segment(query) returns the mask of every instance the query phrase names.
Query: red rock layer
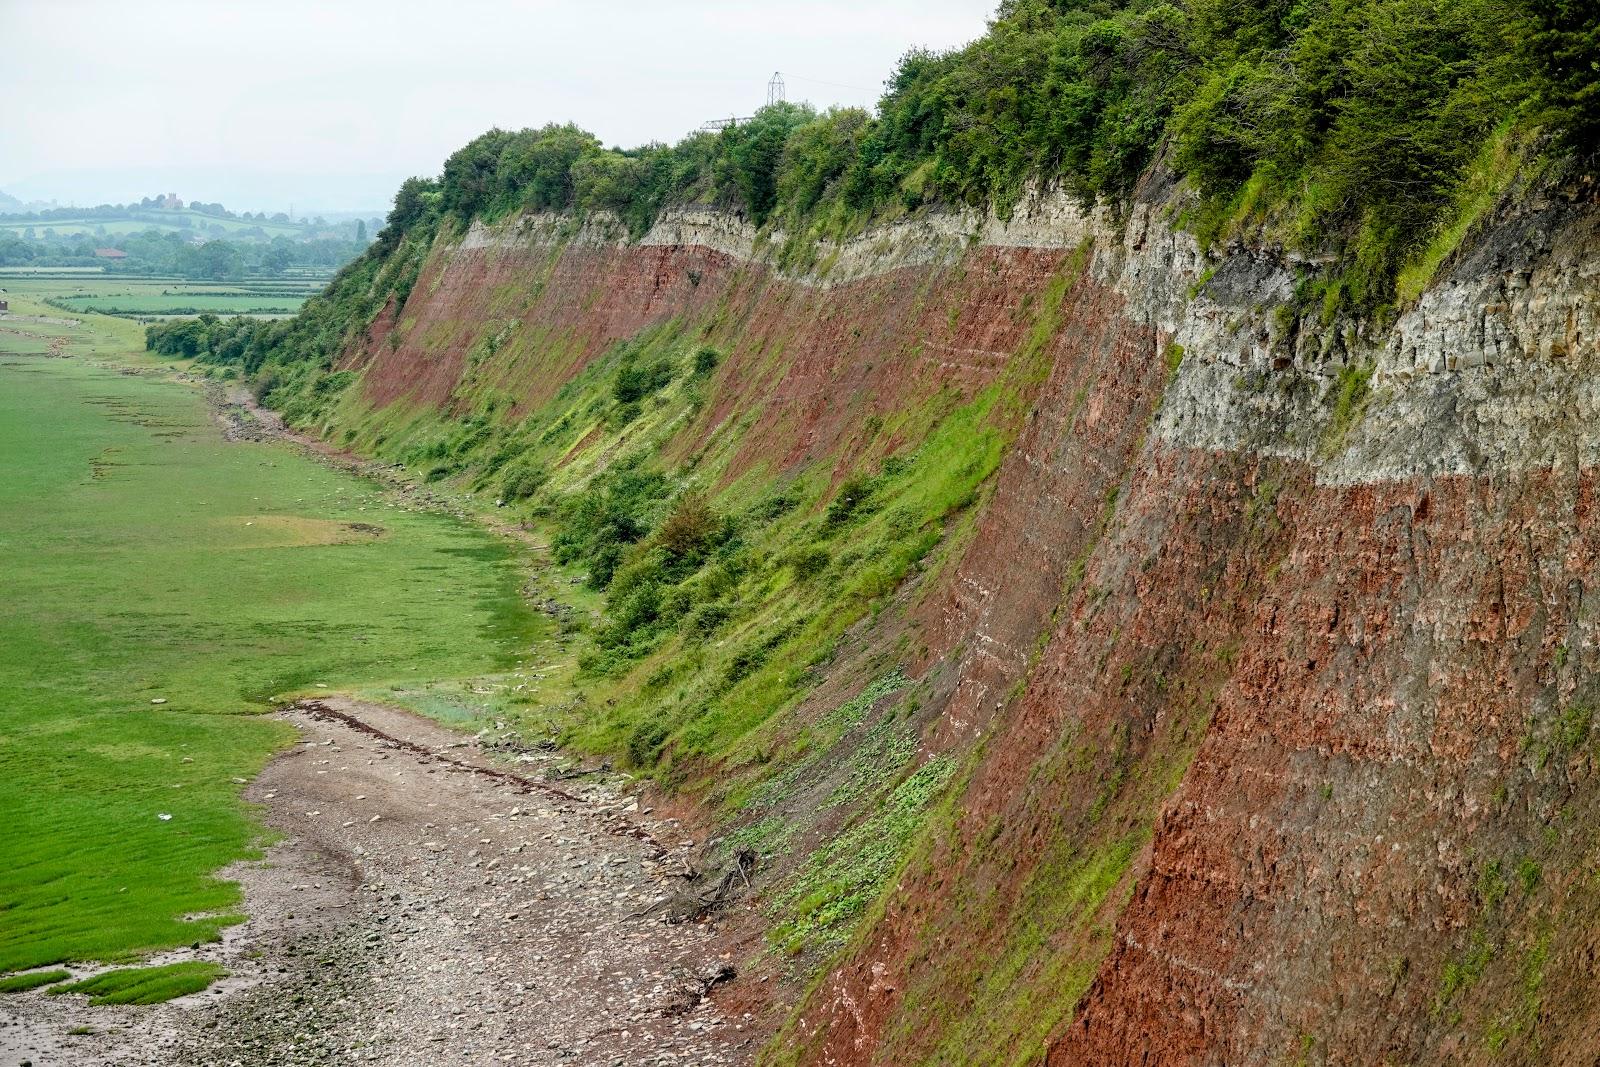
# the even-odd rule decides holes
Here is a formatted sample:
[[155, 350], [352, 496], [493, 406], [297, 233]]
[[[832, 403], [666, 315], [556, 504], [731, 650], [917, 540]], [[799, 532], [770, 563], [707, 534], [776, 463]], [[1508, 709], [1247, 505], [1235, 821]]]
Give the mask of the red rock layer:
[[[1594, 1062], [1600, 1050], [1600, 999], [1591, 990], [1600, 950], [1600, 793], [1592, 715], [1600, 653], [1591, 580], [1600, 539], [1591, 473], [1338, 488], [1316, 486], [1306, 469], [1236, 457], [1153, 449], [1141, 456], [1110, 528], [1098, 541], [1025, 694], [996, 724], [950, 829], [908, 874], [885, 918], [814, 999], [797, 1037], [812, 1063], [1033, 1062], [1038, 1031], [1049, 1064], [1430, 1063], [1508, 1061]], [[1060, 905], [1059, 893], [1075, 893], [1082, 863], [1120, 842], [1148, 842], [1090, 914]], [[1096, 976], [1080, 1002], [1075, 974], [1087, 964]], [[1023, 1011], [1054, 1013], [1043, 1028]]]
[[396, 325], [383, 316], [366, 343], [346, 356], [345, 366], [366, 368], [362, 388], [373, 406], [401, 404], [447, 411], [460, 402], [472, 352], [484, 337], [500, 334], [506, 342], [477, 372], [479, 383], [509, 391], [523, 413], [538, 407], [611, 345], [650, 327], [675, 321], [726, 352], [706, 410], [676, 445], [686, 454], [704, 445], [734, 419], [747, 420], [729, 478], [763, 462], [778, 471], [825, 459], [844, 468], [861, 457], [847, 447], [871, 415], [890, 416], [931, 403], [948, 409], [997, 379], [1033, 324], [1029, 304], [1069, 258], [1062, 251], [979, 250], [958, 265], [939, 269], [911, 268], [828, 289], [790, 282], [703, 248], [569, 246], [562, 248], [456, 250], [430, 258]]
[[1600, 996], [1562, 994], [1592, 982], [1597, 949], [1594, 898], [1596, 754], [1590, 720], [1597, 655], [1592, 577], [1600, 538], [1593, 477], [1543, 472], [1515, 478], [1460, 478], [1356, 488], [1309, 488], [1277, 504], [1279, 519], [1294, 530], [1282, 565], [1256, 606], [1212, 726], [1183, 785], [1163, 813], [1151, 860], [1078, 1021], [1055, 1043], [1050, 1063], [1266, 1063], [1308, 1054], [1337, 1063], [1485, 1062], [1504, 1050], [1565, 1049], [1561, 1062], [1593, 1062], [1600, 1045]]
[[736, 431], [729, 473], [860, 462], [869, 418], [920, 410], [930, 419], [1007, 375], [1021, 429], [967, 553], [917, 607], [929, 665], [954, 659], [952, 693], [928, 746], [971, 757], [957, 807], [906, 872], [891, 906], [810, 1000], [787, 1051], [815, 1063], [1036, 1062], [1067, 1064], [1424, 1063], [1541, 1055], [1553, 1062], [1594, 1062], [1600, 1043], [1600, 999], [1588, 991], [1600, 949], [1599, 794], [1590, 706], [1597, 703], [1594, 477], [1546, 472], [1350, 488], [1317, 486], [1309, 469], [1245, 455], [1174, 451], [1145, 440], [1167, 376], [1158, 336], [1124, 316], [1119, 296], [1084, 277], [1070, 285], [1037, 382], [1015, 365], [1053, 277], [1072, 268], [1067, 252], [977, 249], [954, 267], [905, 270], [828, 289], [801, 286], [705, 249], [572, 247], [442, 253], [427, 266], [398, 322], [385, 316], [349, 364], [362, 366], [369, 401], [450, 409], [470, 390], [462, 380], [485, 336], [506, 339], [471, 382], [509, 391], [522, 412], [536, 408], [616, 341], [670, 322], [726, 352], [707, 406], [673, 446], [686, 455]]
[[1255, 461], [1148, 451], [1124, 469], [1123, 499], [1110, 517], [1106, 493], [1062, 500], [1079, 509], [1081, 577], [1070, 581], [1027, 691], [994, 721], [952, 824], [907, 875], [875, 935], [826, 984], [801, 1025], [808, 1063], [1027, 1062], [1043, 1057], [1049, 1034], [1070, 1022], [1077, 997], [1110, 945], [1110, 929], [1149, 857], [1150, 828], [1204, 733], [1253, 595], [1281, 551], [1280, 532], [1251, 513], [1261, 474]]

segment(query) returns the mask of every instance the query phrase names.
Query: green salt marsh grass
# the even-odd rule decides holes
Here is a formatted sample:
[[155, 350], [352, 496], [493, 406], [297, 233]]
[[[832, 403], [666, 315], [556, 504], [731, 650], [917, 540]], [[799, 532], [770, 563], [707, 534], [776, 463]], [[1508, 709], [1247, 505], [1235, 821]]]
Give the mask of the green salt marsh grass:
[[[277, 696], [317, 690], [401, 687], [466, 679], [505, 668], [547, 625], [523, 606], [518, 591], [522, 564], [506, 546], [458, 520], [403, 509], [373, 483], [329, 469], [284, 446], [223, 442], [196, 390], [157, 372], [133, 374], [83, 358], [33, 358], [30, 336], [0, 333], [0, 646], [0, 974], [70, 961], [133, 962], [148, 952], [210, 939], [239, 916], [240, 891], [215, 873], [233, 860], [259, 855], [265, 837], [240, 797], [241, 785], [292, 738], [288, 727], [263, 714]], [[68, 351], [136, 360], [125, 325], [91, 315]], [[198, 971], [140, 991], [187, 990]]]
[[48, 991], [52, 994], [79, 993], [90, 997], [92, 1003], [98, 1005], [145, 1005], [157, 1003], [203, 990], [227, 972], [216, 963], [191, 961], [160, 966], [111, 970], [77, 982], [59, 986]]
[[50, 969], [41, 971], [33, 971], [0, 978], [0, 993], [13, 993], [24, 992], [44, 986], [53, 984], [70, 978], [70, 973], [63, 969]]

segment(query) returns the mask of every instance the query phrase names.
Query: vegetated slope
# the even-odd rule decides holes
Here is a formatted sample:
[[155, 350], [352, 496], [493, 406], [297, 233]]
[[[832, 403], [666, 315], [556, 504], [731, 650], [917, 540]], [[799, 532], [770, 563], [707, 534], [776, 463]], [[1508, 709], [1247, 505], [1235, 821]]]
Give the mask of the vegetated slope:
[[[218, 327], [209, 359], [245, 370], [297, 424], [501, 503], [551, 537], [553, 552], [605, 598], [561, 704], [541, 695], [522, 710], [521, 725], [615, 757], [707, 802], [722, 827], [715, 855], [752, 848], [771, 947], [814, 984], [769, 1055], [803, 1062], [1423, 1062], [1592, 1058], [1600, 1008], [1586, 987], [1597, 947], [1593, 611], [1593, 398], [1600, 215], [1592, 182], [1553, 139], [1581, 129], [1588, 83], [1571, 71], [1594, 20], [1567, 7], [1379, 2], [1321, 9], [1006, 6], [991, 35], [955, 57], [908, 57], [877, 118], [840, 144], [824, 136], [839, 119], [770, 111], [741, 132], [633, 155], [605, 153], [568, 128], [489, 136], [453, 157], [440, 184], [410, 182], [378, 247], [293, 323]], [[1031, 152], [1038, 125], [1074, 101], [1097, 100], [1081, 159]], [[1008, 93], [977, 75], [1037, 63], [1056, 94]], [[652, 176], [628, 196], [595, 199], [594, 172], [640, 168]], [[800, 195], [819, 137], [849, 159]], [[1115, 157], [1131, 106], [1152, 98], [1141, 138]], [[857, 167], [894, 191], [850, 198]], [[894, 141], [914, 113], [926, 136]]]

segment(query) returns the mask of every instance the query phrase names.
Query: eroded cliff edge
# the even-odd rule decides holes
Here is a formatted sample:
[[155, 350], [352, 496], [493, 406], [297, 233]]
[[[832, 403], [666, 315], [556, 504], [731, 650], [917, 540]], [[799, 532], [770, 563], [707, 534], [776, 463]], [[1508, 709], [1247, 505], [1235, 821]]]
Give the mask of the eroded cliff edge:
[[[712, 805], [725, 850], [745, 841], [764, 855], [756, 883], [774, 927], [805, 922], [787, 889], [891, 824], [905, 782], [926, 785], [914, 830], [880, 883], [806, 882], [818, 894], [865, 893], [839, 942], [799, 938], [800, 963], [822, 974], [769, 1053], [774, 1061], [1156, 1063], [1587, 1061], [1600, 1040], [1600, 1003], [1588, 990], [1597, 944], [1593, 618], [1596, 334], [1600, 209], [1589, 186], [1551, 190], [1498, 209], [1389, 326], [1322, 317], [1295, 297], [1316, 265], [1245, 245], [1206, 253], [1173, 221], [1178, 193], [1150, 179], [1125, 212], [1084, 213], [1063, 195], [1034, 195], [1006, 222], [970, 213], [929, 213], [819, 251], [805, 274], [777, 270], [779, 241], [709, 209], [669, 212], [637, 243], [606, 218], [532, 215], [436, 240], [403, 306], [394, 300], [337, 363], [355, 382], [300, 419], [351, 445], [388, 456], [441, 425], [482, 419], [489, 452], [511, 426], [551, 435], [549, 482], [576, 492], [645, 440], [658, 467], [731, 513], [769, 486], [791, 484], [816, 521], [852, 475], [896, 465], [888, 522], [926, 527], [926, 553], [849, 603], [829, 651], [780, 689], [754, 688], [707, 649], [669, 641], [595, 688], [642, 715], [586, 741], [656, 762], [658, 777]], [[622, 346], [666, 332], [719, 351], [693, 401], [618, 426], [586, 399]], [[728, 625], [820, 626], [807, 610], [842, 602], [794, 580], [791, 603]], [[915, 509], [918, 478], [973, 489], [931, 521]], [[674, 703], [707, 671], [727, 683], [710, 698]], [[650, 714], [662, 719], [646, 750], [628, 748]], [[471, 482], [482, 463], [473, 449], [450, 478]], [[855, 582], [837, 547], [828, 575]]]

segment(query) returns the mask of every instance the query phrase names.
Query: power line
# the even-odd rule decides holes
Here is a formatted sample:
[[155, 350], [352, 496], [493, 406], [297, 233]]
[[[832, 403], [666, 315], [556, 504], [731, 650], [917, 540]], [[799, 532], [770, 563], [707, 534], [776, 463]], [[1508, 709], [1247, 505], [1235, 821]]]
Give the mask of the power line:
[[[784, 73], [775, 71], [768, 83], [767, 90], [766, 107], [787, 101], [785, 77]], [[748, 117], [730, 117], [726, 119], [711, 119], [700, 126], [701, 131], [717, 131], [729, 128], [752, 120]], [[798, 75], [790, 73], [788, 77], [812, 83], [863, 92], [874, 92], [875, 90]]]
[[789, 72], [787, 77], [806, 82], [838, 88], [849, 89], [862, 92], [878, 92], [882, 89], [876, 89], [813, 78]]

